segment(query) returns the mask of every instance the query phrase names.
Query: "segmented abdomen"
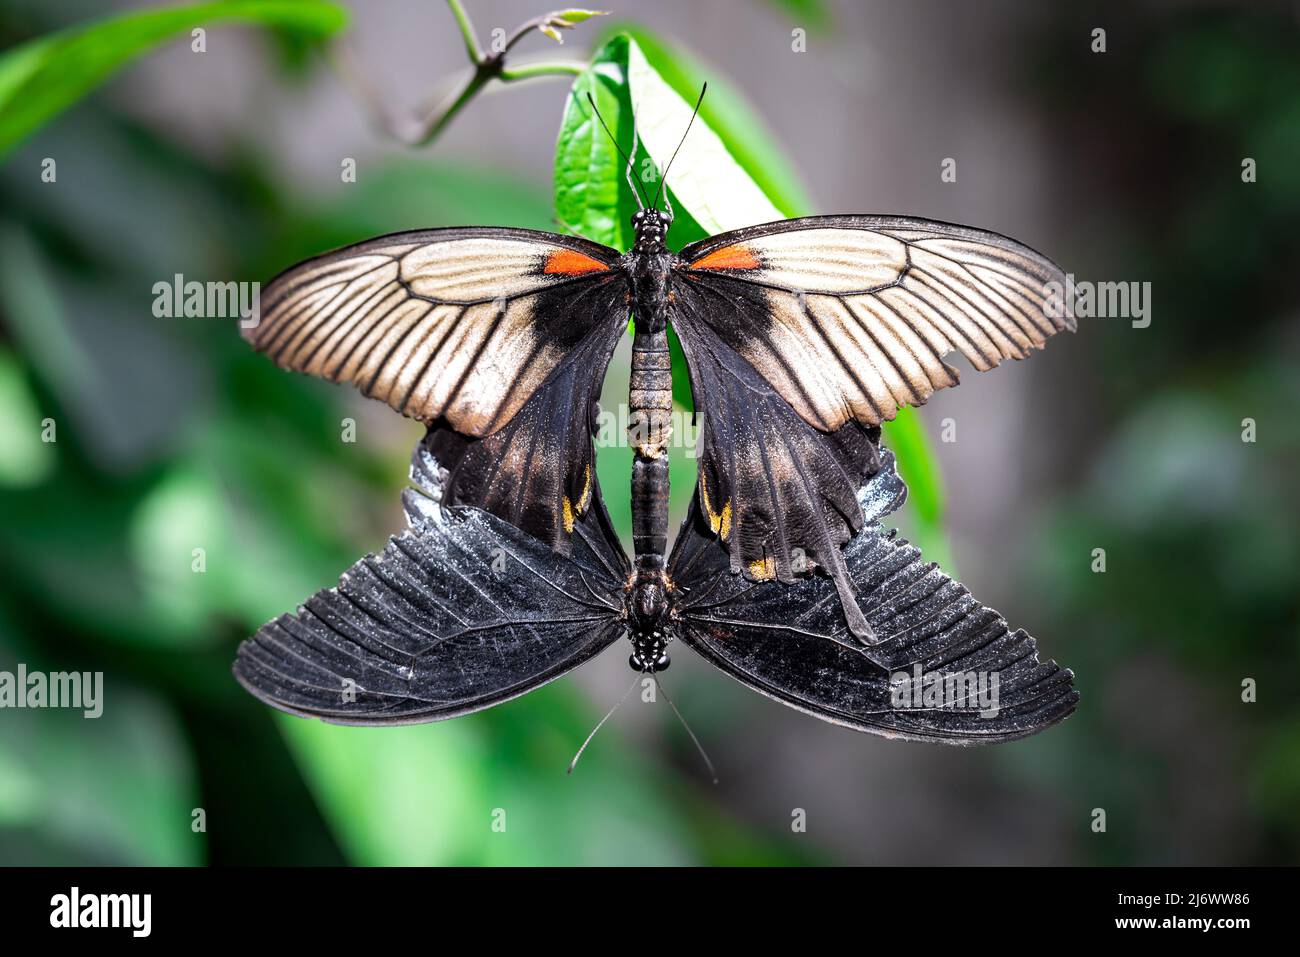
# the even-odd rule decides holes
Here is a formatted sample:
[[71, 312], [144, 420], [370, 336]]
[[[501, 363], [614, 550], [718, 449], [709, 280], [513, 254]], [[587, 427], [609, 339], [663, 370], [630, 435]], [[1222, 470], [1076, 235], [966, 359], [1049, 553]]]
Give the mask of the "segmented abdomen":
[[634, 337], [630, 384], [630, 407], [628, 435], [634, 451], [631, 497], [634, 551], [638, 569], [652, 570], [663, 569], [667, 542], [669, 483], [667, 449], [671, 437], [672, 385], [670, 356], [666, 331], [646, 333], [638, 330]]

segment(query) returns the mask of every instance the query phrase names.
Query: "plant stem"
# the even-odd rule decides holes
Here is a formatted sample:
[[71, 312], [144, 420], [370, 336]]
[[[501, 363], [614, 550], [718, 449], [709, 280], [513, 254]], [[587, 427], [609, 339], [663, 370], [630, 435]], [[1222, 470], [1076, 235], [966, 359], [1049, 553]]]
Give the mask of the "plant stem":
[[510, 82], [546, 76], [573, 76], [580, 75], [586, 68], [585, 64], [573, 62], [549, 61], [525, 64], [512, 68], [503, 68], [500, 73], [500, 79], [505, 82]]
[[506, 54], [523, 38], [552, 22], [550, 14], [534, 18], [519, 26], [508, 38], [500, 51], [485, 54], [479, 44], [471, 21], [460, 0], [448, 0], [448, 5], [462, 35], [473, 70], [455, 94], [423, 119], [410, 118], [402, 125], [385, 109], [379, 96], [357, 69], [346, 49], [340, 45], [335, 56], [330, 57], [331, 64], [371, 114], [373, 120], [390, 136], [411, 146], [424, 146], [434, 141], [461, 110], [493, 79], [508, 83], [550, 76], [574, 76], [582, 73], [587, 66], [580, 62], [544, 61], [506, 67]]
[[471, 75], [459, 92], [446, 107], [436, 112], [424, 121], [423, 129], [409, 140], [410, 145], [422, 146], [430, 144], [460, 111], [491, 79], [491, 75], [486, 73], [480, 67]]
[[471, 21], [460, 0], [448, 0], [448, 4], [462, 34], [470, 61], [476, 65], [483, 61], [484, 56], [478, 44], [475, 32]]

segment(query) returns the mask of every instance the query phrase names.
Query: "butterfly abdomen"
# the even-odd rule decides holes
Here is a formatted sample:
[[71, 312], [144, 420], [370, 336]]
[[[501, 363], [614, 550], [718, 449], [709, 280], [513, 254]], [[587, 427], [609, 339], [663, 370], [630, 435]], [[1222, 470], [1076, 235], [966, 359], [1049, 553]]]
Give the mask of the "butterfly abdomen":
[[669, 482], [667, 447], [671, 437], [672, 390], [671, 365], [666, 329], [650, 332], [638, 327], [634, 338], [630, 383], [628, 436], [634, 450], [632, 490], [633, 540], [638, 568], [663, 569], [667, 538]]
[[628, 435], [635, 451], [645, 458], [656, 459], [663, 454], [671, 438], [672, 386], [670, 357], [666, 330], [652, 333], [638, 331], [634, 339], [632, 362], [630, 377], [630, 407]]

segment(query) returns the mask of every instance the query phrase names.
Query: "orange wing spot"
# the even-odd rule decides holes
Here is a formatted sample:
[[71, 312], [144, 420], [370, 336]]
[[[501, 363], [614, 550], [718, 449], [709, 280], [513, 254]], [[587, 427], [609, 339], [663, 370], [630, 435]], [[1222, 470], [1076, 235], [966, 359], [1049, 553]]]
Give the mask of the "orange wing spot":
[[731, 245], [716, 250], [691, 264], [690, 269], [733, 269], [746, 270], [759, 268], [761, 264], [755, 253], [743, 245]]
[[605, 264], [590, 257], [569, 249], [559, 249], [548, 255], [543, 274], [580, 275], [593, 272], [607, 271], [609, 267]]

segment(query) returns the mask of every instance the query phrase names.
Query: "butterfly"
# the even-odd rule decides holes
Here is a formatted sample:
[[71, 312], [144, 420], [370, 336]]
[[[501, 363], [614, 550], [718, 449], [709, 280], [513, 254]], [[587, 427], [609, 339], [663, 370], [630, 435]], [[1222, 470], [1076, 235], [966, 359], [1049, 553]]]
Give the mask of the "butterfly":
[[[791, 219], [714, 235], [673, 253], [666, 244], [673, 208], [644, 200], [635, 187], [634, 246], [626, 254], [579, 237], [513, 228], [440, 228], [391, 234], [319, 256], [280, 273], [263, 292], [260, 320], [244, 336], [281, 367], [356, 387], [429, 428], [413, 454], [410, 487], [402, 493], [409, 527], [296, 609], [267, 623], [239, 648], [233, 671], [245, 688], [273, 708], [342, 724], [381, 725], [431, 721], [473, 712], [532, 690], [626, 639], [633, 671], [654, 677], [669, 666], [669, 648], [678, 640], [750, 688], [825, 720], [890, 737], [962, 744], [1018, 739], [1064, 719], [1077, 702], [1071, 672], [1039, 657], [1034, 640], [978, 600], [881, 521], [903, 504], [907, 489], [881, 436], [883, 423], [959, 380], [945, 356], [957, 351], [979, 371], [1028, 355], [1074, 320], [1051, 303], [1051, 284], [1065, 280], [1058, 266], [1028, 247], [992, 232], [912, 217], [847, 215]], [[601, 384], [630, 316], [634, 325], [627, 438], [635, 451], [631, 487], [633, 557], [623, 551], [604, 505], [592, 450]], [[697, 482], [688, 515], [668, 552], [668, 447], [673, 423], [669, 326], [682, 343], [700, 435]]]

